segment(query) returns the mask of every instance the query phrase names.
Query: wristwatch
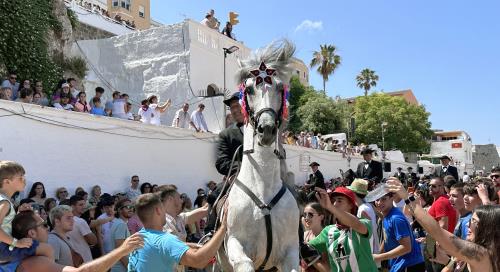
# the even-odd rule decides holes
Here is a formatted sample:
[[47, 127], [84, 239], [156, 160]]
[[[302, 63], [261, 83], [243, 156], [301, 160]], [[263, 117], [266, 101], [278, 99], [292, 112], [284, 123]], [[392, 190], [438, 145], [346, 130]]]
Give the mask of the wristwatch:
[[412, 195], [406, 199], [405, 200], [405, 204], [409, 205], [410, 203], [416, 200], [414, 196]]

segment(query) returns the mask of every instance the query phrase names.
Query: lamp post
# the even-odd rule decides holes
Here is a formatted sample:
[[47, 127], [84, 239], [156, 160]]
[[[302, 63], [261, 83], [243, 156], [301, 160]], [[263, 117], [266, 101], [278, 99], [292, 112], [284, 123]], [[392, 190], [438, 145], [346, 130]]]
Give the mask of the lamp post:
[[384, 134], [385, 128], [387, 125], [387, 121], [386, 123], [385, 121], [381, 123], [382, 133], [382, 162], [383, 172], [385, 172], [385, 141]]
[[[226, 92], [226, 61], [227, 55], [229, 55], [239, 50], [239, 47], [232, 45], [234, 46], [232, 46], [228, 48], [223, 48], [224, 55], [223, 70], [223, 87], [224, 95]], [[226, 113], [226, 107], [225, 105], [223, 107], [224, 119], [223, 119], [225, 123]]]
[[235, 46], [232, 46], [228, 48], [223, 48], [224, 54], [224, 60], [223, 69], [224, 85], [223, 83], [224, 92], [226, 92], [226, 61], [227, 55], [229, 55], [239, 50], [239, 47]]
[[387, 122], [383, 122], [381, 123], [382, 133], [382, 151], [385, 152], [385, 142], [384, 135], [385, 127], [387, 126]]

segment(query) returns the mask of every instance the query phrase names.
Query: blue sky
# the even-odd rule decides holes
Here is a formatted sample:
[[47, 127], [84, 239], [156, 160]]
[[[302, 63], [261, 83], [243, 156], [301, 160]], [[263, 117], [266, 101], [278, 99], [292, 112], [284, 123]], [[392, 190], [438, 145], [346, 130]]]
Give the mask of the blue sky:
[[[362, 90], [356, 87], [355, 77], [364, 68], [374, 69], [380, 78], [375, 90], [393, 91], [411, 88], [415, 95], [431, 114], [432, 128], [448, 130], [465, 130], [470, 134], [475, 144], [500, 143], [500, 82], [500, 26], [499, 14], [500, 1], [348, 1], [286, 1], [282, 0], [250, 1], [151, 0], [151, 14], [154, 19], [166, 24], [180, 22], [186, 17], [200, 22], [208, 10], [213, 7], [218, 19], [223, 23], [228, 20], [228, 11], [238, 12], [240, 23], [233, 28], [239, 40], [243, 40], [246, 45], [254, 49], [280, 38], [290, 38], [297, 45], [297, 57], [309, 63], [313, 51], [318, 50], [320, 44], [335, 44], [342, 59], [342, 64], [326, 84], [327, 93], [331, 96], [351, 97], [364, 94]], [[322, 78], [314, 71], [310, 71], [310, 83], [317, 89], [322, 89]]]

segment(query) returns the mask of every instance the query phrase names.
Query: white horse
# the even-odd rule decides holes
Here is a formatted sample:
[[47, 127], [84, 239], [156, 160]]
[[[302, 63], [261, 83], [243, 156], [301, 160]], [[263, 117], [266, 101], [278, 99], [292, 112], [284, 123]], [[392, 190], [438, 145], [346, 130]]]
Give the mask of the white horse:
[[275, 268], [286, 272], [299, 270], [299, 240], [298, 236], [299, 214], [297, 203], [290, 191], [285, 188], [281, 178], [280, 152], [278, 141], [281, 126], [287, 118], [287, 108], [286, 103], [287, 87], [290, 77], [289, 63], [295, 48], [288, 40], [280, 44], [275, 43], [254, 53], [249, 59], [240, 63], [239, 77], [242, 109], [246, 118], [244, 129], [243, 157], [240, 171], [228, 195], [227, 224], [228, 228], [225, 240], [225, 247], [219, 251], [219, 258], [223, 271], [247, 272]]

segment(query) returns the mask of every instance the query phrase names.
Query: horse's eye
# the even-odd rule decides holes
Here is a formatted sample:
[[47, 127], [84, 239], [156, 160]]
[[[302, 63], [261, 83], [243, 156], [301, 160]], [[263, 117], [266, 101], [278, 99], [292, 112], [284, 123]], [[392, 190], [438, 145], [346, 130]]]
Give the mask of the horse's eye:
[[250, 86], [246, 87], [246, 93], [250, 95], [253, 95], [254, 94], [254, 90], [253, 86]]

